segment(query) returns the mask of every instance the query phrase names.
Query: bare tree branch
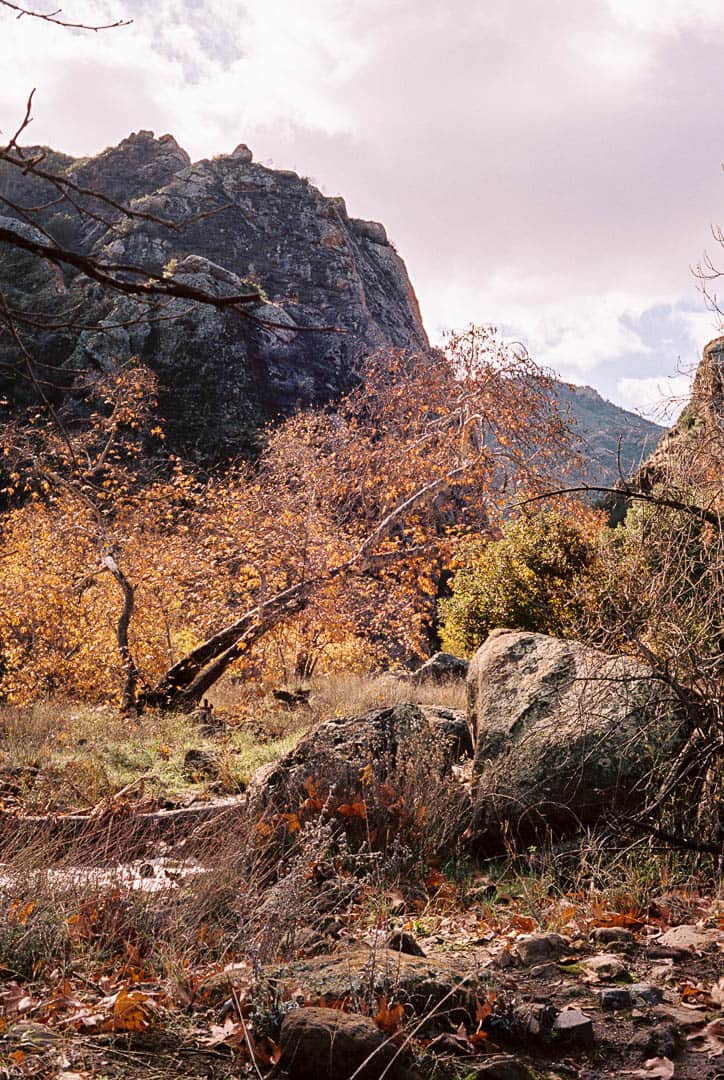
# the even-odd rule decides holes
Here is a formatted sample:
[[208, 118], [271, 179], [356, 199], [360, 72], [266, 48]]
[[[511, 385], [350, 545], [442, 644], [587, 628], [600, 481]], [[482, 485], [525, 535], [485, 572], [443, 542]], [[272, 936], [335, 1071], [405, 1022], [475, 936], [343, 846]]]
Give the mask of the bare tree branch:
[[17, 20], [27, 16], [67, 29], [75, 29], [96, 32], [124, 27], [132, 24], [133, 20], [118, 20], [112, 23], [97, 25], [70, 22], [59, 18], [63, 10], [59, 8], [51, 12], [43, 13], [28, 9], [7, 0], [0, 0], [0, 6], [7, 8], [16, 13]]

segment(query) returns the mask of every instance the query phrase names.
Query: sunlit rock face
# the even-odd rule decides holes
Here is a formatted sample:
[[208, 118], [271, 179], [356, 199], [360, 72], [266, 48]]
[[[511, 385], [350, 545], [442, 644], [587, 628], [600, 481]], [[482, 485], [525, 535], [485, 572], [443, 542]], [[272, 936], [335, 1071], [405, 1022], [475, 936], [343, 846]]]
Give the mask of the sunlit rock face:
[[636, 480], [645, 491], [651, 491], [662, 485], [685, 490], [719, 508], [722, 500], [721, 477], [724, 472], [724, 337], [717, 337], [706, 345], [693, 382], [691, 397], [675, 425], [662, 439], [652, 454], [637, 473]]
[[[216, 295], [250, 292], [250, 281], [263, 290], [265, 301], [240, 313], [176, 301], [148, 308], [132, 298], [112, 295], [73, 272], [39, 272], [30, 258], [0, 248], [0, 276], [18, 304], [53, 316], [78, 304], [84, 325], [34, 331], [34, 343], [45, 361], [67, 372], [100, 370], [135, 354], [155, 369], [161, 382], [160, 409], [169, 422], [169, 443], [187, 455], [213, 461], [249, 450], [261, 422], [304, 404], [332, 399], [351, 385], [363, 355], [381, 347], [426, 348], [428, 344], [414, 293], [404, 265], [380, 224], [349, 218], [343, 198], [326, 198], [305, 178], [254, 163], [251, 151], [242, 143], [229, 155], [193, 163], [172, 137], [142, 130], [93, 158], [76, 160], [48, 150], [44, 167], [149, 216], [144, 219], [124, 219], [116, 208], [86, 195], [79, 199], [94, 215], [82, 217], [66, 202], [41, 212], [41, 223], [58, 243], [114, 264], [133, 264], [168, 273]], [[7, 168], [0, 172], [0, 190], [38, 206], [53, 194], [39, 180], [25, 181]], [[24, 389], [3, 386], [22, 400]], [[53, 380], [67, 384], [76, 376]]]

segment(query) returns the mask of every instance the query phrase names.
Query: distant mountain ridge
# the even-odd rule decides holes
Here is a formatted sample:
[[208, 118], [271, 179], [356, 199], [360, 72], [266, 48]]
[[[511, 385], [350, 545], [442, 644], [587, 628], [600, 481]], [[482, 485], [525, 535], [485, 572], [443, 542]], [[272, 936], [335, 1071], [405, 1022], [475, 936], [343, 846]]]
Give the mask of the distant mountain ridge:
[[612, 403], [601, 396], [594, 388], [559, 382], [557, 394], [562, 411], [569, 414], [574, 422], [574, 428], [580, 440], [580, 449], [587, 462], [584, 479], [589, 484], [613, 485], [635, 474], [643, 462], [649, 458], [666, 433], [666, 428]]

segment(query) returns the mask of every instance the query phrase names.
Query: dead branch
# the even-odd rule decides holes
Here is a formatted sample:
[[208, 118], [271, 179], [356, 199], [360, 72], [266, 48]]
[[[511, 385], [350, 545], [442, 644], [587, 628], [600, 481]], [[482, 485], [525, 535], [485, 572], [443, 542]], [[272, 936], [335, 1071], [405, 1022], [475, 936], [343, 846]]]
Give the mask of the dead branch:
[[43, 13], [28, 9], [7, 0], [0, 0], [0, 6], [7, 8], [16, 13], [16, 18], [20, 19], [24, 17], [34, 18], [66, 29], [75, 29], [96, 32], [124, 27], [132, 24], [133, 20], [129, 19], [125, 20], [120, 19], [112, 23], [95, 25], [69, 22], [59, 18], [63, 10], [59, 8], [49, 13]]

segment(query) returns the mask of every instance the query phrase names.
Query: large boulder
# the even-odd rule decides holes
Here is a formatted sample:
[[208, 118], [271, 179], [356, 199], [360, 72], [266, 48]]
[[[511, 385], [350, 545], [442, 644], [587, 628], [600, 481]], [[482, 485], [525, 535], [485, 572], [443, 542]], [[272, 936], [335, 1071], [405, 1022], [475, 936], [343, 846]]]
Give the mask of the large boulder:
[[611, 656], [580, 644], [533, 633], [501, 630], [494, 631], [471, 660], [468, 678], [468, 718], [475, 744], [474, 770], [475, 830], [479, 838], [491, 842], [501, 837], [502, 827], [512, 828], [523, 840], [549, 832], [561, 835], [597, 821], [608, 811], [630, 811], [642, 805], [658, 774], [686, 739], [687, 726], [672, 693], [642, 664], [628, 657]]
[[468, 828], [470, 803], [468, 791], [454, 778], [452, 766], [467, 752], [459, 730], [462, 718], [449, 710], [423, 709], [411, 704], [400, 704], [359, 715], [336, 717], [317, 726], [292, 751], [275, 764], [262, 767], [252, 779], [247, 792], [247, 805], [252, 816], [294, 832], [305, 823], [325, 818], [342, 827], [353, 842], [386, 844], [386, 839], [403, 831], [406, 840], [438, 851]]

